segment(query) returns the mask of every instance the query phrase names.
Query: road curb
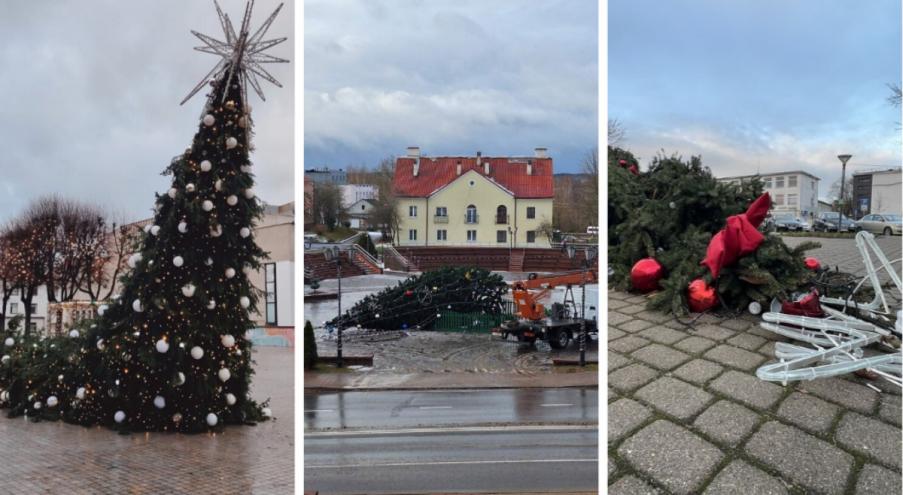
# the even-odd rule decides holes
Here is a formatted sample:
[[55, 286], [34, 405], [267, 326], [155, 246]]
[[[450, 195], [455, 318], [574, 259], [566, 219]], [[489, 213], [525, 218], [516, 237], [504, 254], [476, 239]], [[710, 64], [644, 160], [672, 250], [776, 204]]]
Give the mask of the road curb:
[[304, 391], [333, 390], [379, 391], [430, 390], [505, 389], [586, 388], [598, 388], [598, 372], [581, 372], [579, 373], [536, 375], [512, 375], [460, 373], [432, 374], [367, 374], [361, 375], [304, 373]]

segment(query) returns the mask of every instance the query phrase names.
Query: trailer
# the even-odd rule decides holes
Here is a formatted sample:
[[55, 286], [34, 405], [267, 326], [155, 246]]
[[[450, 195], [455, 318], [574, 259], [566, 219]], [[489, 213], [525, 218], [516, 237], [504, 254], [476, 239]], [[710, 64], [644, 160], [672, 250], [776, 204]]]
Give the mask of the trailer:
[[[505, 339], [513, 335], [518, 341], [533, 344], [537, 339], [545, 341], [554, 349], [562, 349], [567, 347], [571, 340], [581, 335], [585, 325], [587, 333], [598, 334], [598, 326], [596, 318], [582, 318], [575, 300], [573, 292], [573, 286], [597, 283], [597, 277], [595, 272], [589, 270], [540, 276], [534, 273], [530, 274], [526, 280], [513, 282], [511, 288], [516, 310], [516, 319], [504, 322], [497, 328], [493, 330], [493, 334]], [[548, 311], [540, 301], [547, 297], [555, 287], [565, 287], [563, 302], [551, 304]], [[590, 306], [594, 315], [595, 306]]]

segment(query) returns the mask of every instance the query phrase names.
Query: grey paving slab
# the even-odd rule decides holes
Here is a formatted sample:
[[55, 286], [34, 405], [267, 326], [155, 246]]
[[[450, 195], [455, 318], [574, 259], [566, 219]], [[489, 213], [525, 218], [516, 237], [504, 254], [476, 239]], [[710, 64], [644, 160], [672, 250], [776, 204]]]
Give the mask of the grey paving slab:
[[613, 327], [609, 327], [606, 331], [607, 335], [607, 340], [610, 341], [623, 337], [626, 333]]
[[703, 337], [713, 340], [722, 341], [727, 339], [736, 335], [736, 332], [726, 328], [717, 325], [705, 324], [706, 325], [701, 325], [695, 328], [694, 334]]
[[609, 296], [608, 303], [608, 307], [609, 311], [617, 310], [618, 309], [630, 305], [630, 303], [622, 300], [611, 298], [613, 297]]
[[616, 472], [617, 468], [617, 466], [615, 462], [610, 458], [608, 460], [608, 475], [611, 480], [612, 475]]
[[721, 365], [702, 359], [694, 359], [673, 371], [674, 375], [687, 381], [701, 385], [707, 382], [721, 373], [725, 369]]
[[783, 393], [780, 386], [760, 380], [754, 376], [733, 370], [729, 370], [711, 382], [708, 388], [759, 410], [767, 410], [778, 401]]
[[703, 354], [705, 358], [718, 362], [727, 366], [741, 369], [747, 371], [753, 370], [766, 360], [762, 355], [730, 345], [720, 345], [709, 350]]
[[691, 336], [675, 344], [674, 347], [680, 350], [693, 354], [697, 354], [702, 352], [715, 346], [717, 342], [701, 337], [695, 336]]
[[612, 352], [608, 352], [608, 372], [630, 363], [629, 359], [619, 354]]
[[768, 341], [760, 347], [757, 351], [760, 354], [766, 357], [767, 360], [771, 361], [775, 359], [775, 348], [776, 342], [772, 341]]
[[618, 441], [652, 416], [652, 411], [636, 401], [626, 398], [622, 398], [608, 405], [608, 439], [609, 443]]
[[645, 363], [657, 369], [665, 371], [670, 370], [691, 359], [689, 355], [662, 345], [654, 343], [635, 351], [630, 356]]
[[654, 326], [646, 329], [638, 333], [638, 335], [655, 342], [668, 345], [680, 341], [689, 335], [685, 332], [675, 330], [662, 326]]
[[608, 322], [609, 326], [614, 326], [616, 327], [623, 323], [625, 323], [634, 320], [634, 317], [615, 311], [608, 313]]
[[788, 479], [814, 492], [835, 495], [844, 493], [846, 484], [852, 470], [853, 457], [840, 449], [801, 430], [772, 420], [762, 426], [745, 445], [745, 450], [749, 455], [773, 469]]
[[632, 301], [628, 300], [631, 304], [617, 310], [625, 314], [634, 315], [643, 311], [647, 302], [644, 298], [642, 301]]
[[631, 392], [653, 380], [658, 375], [657, 371], [640, 363], [635, 363], [630, 365], [623, 367], [609, 374], [608, 379], [609, 386], [622, 392]]
[[609, 342], [608, 347], [612, 350], [623, 353], [629, 353], [633, 351], [649, 344], [648, 340], [632, 335], [628, 335], [619, 339]]
[[734, 460], [715, 477], [705, 490], [704, 495], [783, 495], [789, 493], [786, 487], [781, 481], [741, 460]]
[[839, 410], [837, 406], [813, 396], [806, 394], [794, 392], [783, 401], [777, 411], [777, 416], [806, 430], [817, 433], [826, 433], [830, 428]]
[[739, 318], [731, 318], [722, 320], [720, 324], [724, 327], [738, 332], [742, 332], [748, 329], [752, 324], [752, 322]]
[[878, 495], [899, 494], [903, 488], [901, 485], [901, 475], [899, 471], [894, 471], [872, 464], [866, 464], [860, 473], [855, 489], [856, 495]]
[[619, 455], [636, 469], [667, 488], [673, 493], [680, 495], [698, 493], [703, 482], [710, 476], [723, 457], [723, 453], [718, 448], [686, 429], [666, 420], [658, 420], [644, 428], [623, 442], [618, 451]]
[[740, 405], [723, 400], [712, 405], [696, 418], [693, 425], [701, 431], [718, 442], [732, 447], [738, 445], [754, 428], [760, 421], [760, 416]]
[[635, 314], [636, 317], [659, 324], [674, 320], [674, 316], [671, 314], [662, 312], [645, 310], [645, 311]]
[[882, 394], [879, 409], [879, 415], [882, 419], [899, 427], [901, 426], [901, 397], [898, 395]]
[[854, 412], [849, 412], [842, 417], [835, 436], [838, 443], [852, 450], [876, 460], [883, 465], [894, 467], [899, 470], [901, 466], [901, 429], [874, 419], [866, 417]]
[[626, 332], [632, 333], [636, 333], [651, 327], [656, 324], [651, 322], [640, 319], [631, 319], [633, 320], [620, 324], [618, 328]]
[[800, 389], [845, 407], [869, 415], [875, 409], [878, 399], [878, 393], [868, 387], [840, 378], [826, 378], [801, 382]]
[[726, 343], [751, 351], [755, 351], [768, 341], [761, 337], [746, 333], [741, 333], [728, 339]]
[[681, 420], [687, 420], [701, 411], [713, 400], [713, 396], [699, 387], [694, 386], [680, 380], [665, 376], [643, 387], [635, 393], [634, 397], [647, 403], [665, 413]]
[[654, 495], [661, 494], [661, 491], [644, 481], [634, 476], [626, 475], [607, 487], [609, 495]]

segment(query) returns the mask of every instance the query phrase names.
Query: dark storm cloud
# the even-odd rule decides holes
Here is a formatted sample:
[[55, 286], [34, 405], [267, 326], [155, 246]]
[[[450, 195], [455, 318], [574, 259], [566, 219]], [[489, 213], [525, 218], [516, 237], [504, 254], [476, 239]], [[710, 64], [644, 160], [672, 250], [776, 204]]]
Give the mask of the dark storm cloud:
[[[177, 104], [215, 63], [217, 58], [191, 49], [201, 43], [189, 33], [190, 28], [221, 39], [221, 32], [212, 1], [181, 1], [127, 2], [104, 0], [69, 2], [37, 2], [18, 0], [4, 2], [0, 19], [0, 92], [3, 96], [0, 133], [0, 222], [6, 221], [37, 196], [53, 193], [98, 203], [128, 221], [150, 216], [154, 193], [167, 189], [167, 178], [159, 175], [170, 160], [190, 145], [204, 101], [202, 92], [181, 107]], [[265, 103], [251, 95], [255, 124], [255, 169], [259, 196], [270, 203], [288, 202], [293, 199], [293, 64], [280, 64], [271, 71], [285, 86], [281, 89], [264, 82]], [[273, 37], [289, 36], [289, 40], [271, 51], [275, 55], [294, 60], [293, 8], [289, 1], [268, 33]], [[257, 25], [279, 4], [275, 0], [257, 1], [252, 27]], [[245, 3], [240, 0], [220, 0], [224, 11], [239, 23]]]
[[426, 155], [472, 154], [479, 150], [488, 155], [530, 155], [534, 147], [545, 145], [556, 160], [557, 171], [578, 171], [581, 159], [597, 143], [598, 41], [596, 1], [504, 1], [319, 1], [305, 2], [305, 162], [307, 167], [326, 165], [337, 168], [353, 164], [373, 165], [386, 155], [403, 153], [406, 145], [419, 145]]

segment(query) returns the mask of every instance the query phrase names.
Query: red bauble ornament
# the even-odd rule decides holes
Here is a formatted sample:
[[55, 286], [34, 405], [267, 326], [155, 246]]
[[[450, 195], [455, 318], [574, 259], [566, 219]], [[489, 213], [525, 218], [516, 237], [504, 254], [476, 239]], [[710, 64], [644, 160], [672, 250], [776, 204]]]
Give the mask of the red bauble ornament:
[[824, 313], [820, 306], [818, 292], [813, 289], [810, 293], [798, 301], [786, 301], [781, 303], [781, 312], [785, 314], [812, 317], [823, 317]]
[[637, 166], [632, 164], [629, 168], [628, 166], [628, 171], [632, 173], [634, 175], [639, 175], [639, 171]]
[[635, 263], [631, 270], [631, 283], [633, 288], [641, 292], [649, 292], [659, 288], [658, 283], [663, 276], [664, 269], [659, 262], [653, 258], [644, 258]]
[[688, 304], [691, 311], [696, 312], [703, 312], [714, 307], [717, 303], [717, 300], [714, 287], [709, 286], [703, 279], [696, 279], [688, 285]]
[[405, 296], [408, 297], [412, 296], [413, 295], [413, 291], [409, 290], [406, 290], [404, 293]]
[[815, 271], [819, 270], [821, 266], [819, 260], [813, 257], [806, 257], [804, 261], [806, 267], [810, 270]]

